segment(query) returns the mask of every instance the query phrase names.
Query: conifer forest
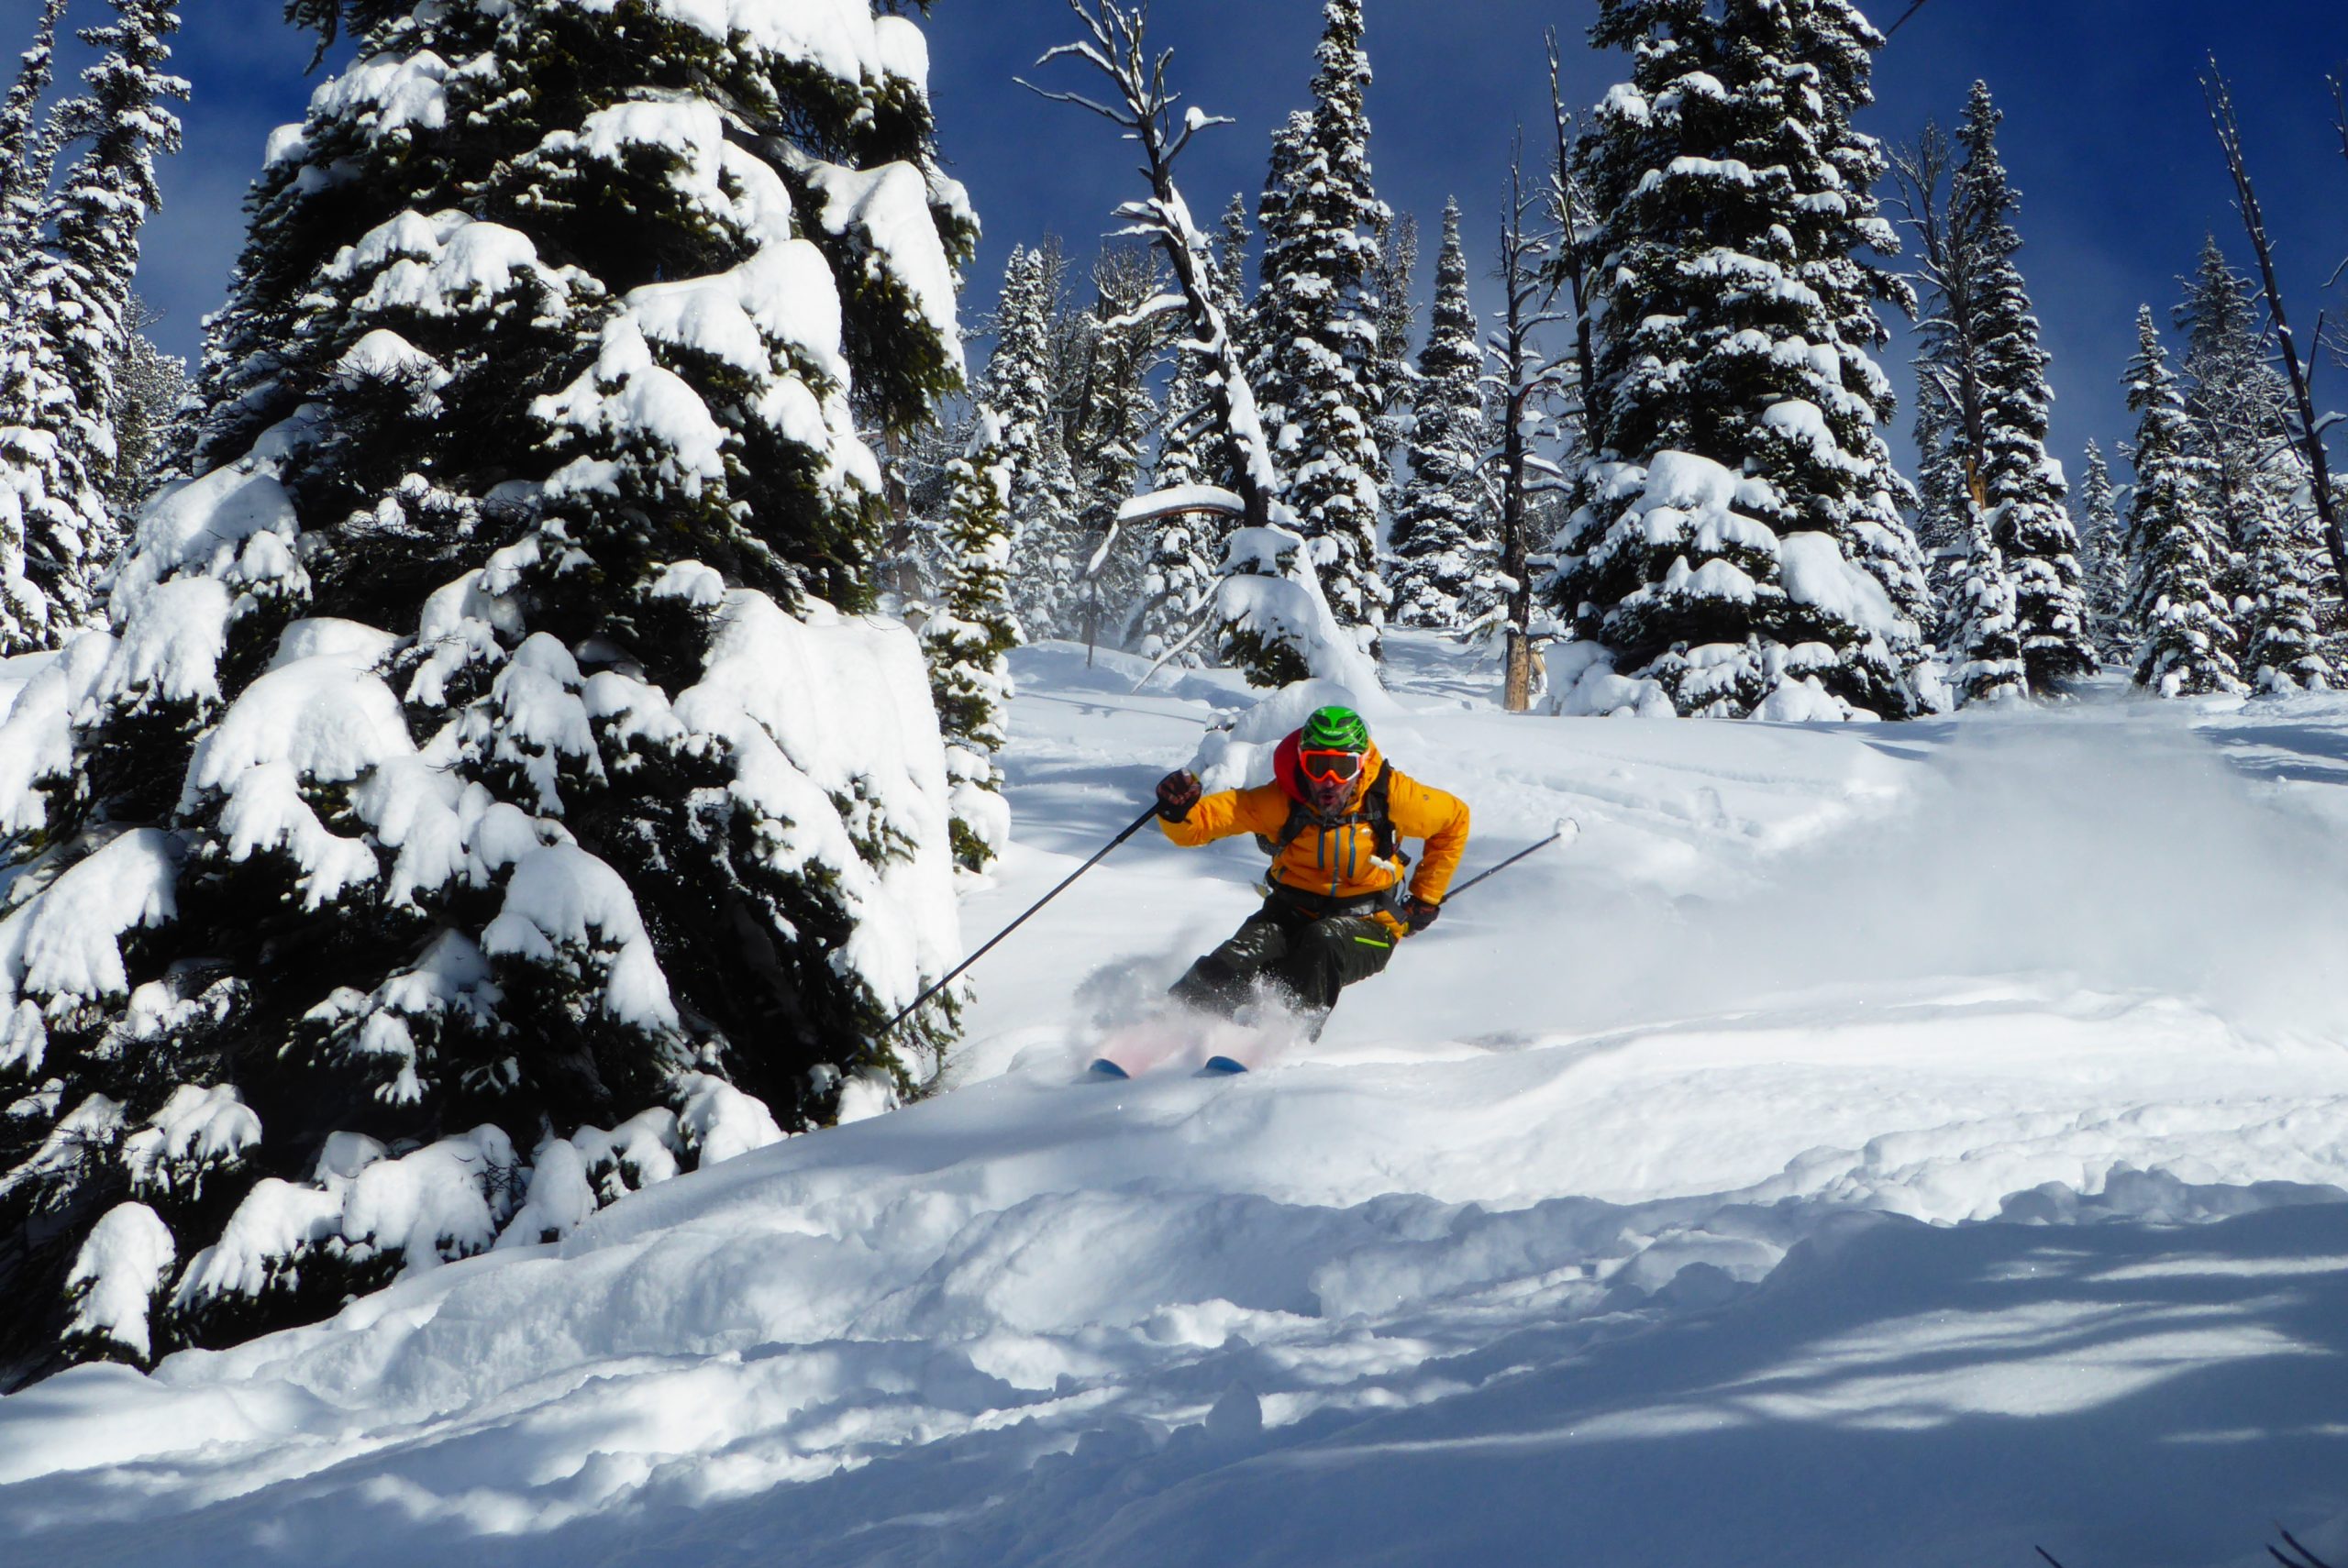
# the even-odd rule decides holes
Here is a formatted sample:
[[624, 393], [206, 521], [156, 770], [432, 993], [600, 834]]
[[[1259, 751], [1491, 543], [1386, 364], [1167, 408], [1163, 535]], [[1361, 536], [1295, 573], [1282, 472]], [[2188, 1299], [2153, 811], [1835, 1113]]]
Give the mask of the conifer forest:
[[2313, 0], [9, 0], [0, 10], [0, 1563], [1202, 1568], [1209, 1566], [2348, 1568], [2348, 9]]

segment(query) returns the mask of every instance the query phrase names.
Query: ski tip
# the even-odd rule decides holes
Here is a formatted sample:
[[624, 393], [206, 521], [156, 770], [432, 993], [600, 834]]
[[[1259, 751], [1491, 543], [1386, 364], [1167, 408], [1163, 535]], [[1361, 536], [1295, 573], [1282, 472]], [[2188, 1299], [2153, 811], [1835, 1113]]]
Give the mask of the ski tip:
[[1093, 1060], [1088, 1070], [1089, 1076], [1095, 1079], [1113, 1081], [1130, 1080], [1131, 1075], [1118, 1064], [1104, 1057]]
[[1210, 1058], [1202, 1068], [1202, 1076], [1221, 1077], [1244, 1075], [1249, 1072], [1248, 1066], [1228, 1056], [1218, 1055]]

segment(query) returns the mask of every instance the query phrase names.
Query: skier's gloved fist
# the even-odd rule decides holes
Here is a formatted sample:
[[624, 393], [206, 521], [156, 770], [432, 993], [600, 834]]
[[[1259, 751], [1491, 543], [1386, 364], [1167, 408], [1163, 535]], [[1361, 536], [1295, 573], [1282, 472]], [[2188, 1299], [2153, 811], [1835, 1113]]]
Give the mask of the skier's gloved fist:
[[1409, 900], [1405, 907], [1406, 922], [1412, 934], [1418, 934], [1433, 925], [1439, 917], [1441, 906], [1437, 903], [1414, 897]]
[[1179, 771], [1169, 775], [1157, 787], [1157, 812], [1159, 817], [1168, 823], [1182, 823], [1202, 798], [1200, 779], [1187, 771]]

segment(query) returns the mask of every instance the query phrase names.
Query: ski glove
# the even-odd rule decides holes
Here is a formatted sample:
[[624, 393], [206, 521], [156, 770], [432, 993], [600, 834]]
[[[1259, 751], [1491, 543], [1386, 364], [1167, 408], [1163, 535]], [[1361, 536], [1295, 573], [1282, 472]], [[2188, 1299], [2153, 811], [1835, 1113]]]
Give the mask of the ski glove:
[[1202, 800], [1202, 787], [1198, 778], [1186, 771], [1179, 771], [1168, 776], [1157, 788], [1157, 814], [1167, 823], [1182, 823]]
[[1406, 921], [1410, 933], [1414, 935], [1423, 932], [1434, 924], [1440, 916], [1440, 904], [1413, 897], [1408, 900], [1405, 909]]

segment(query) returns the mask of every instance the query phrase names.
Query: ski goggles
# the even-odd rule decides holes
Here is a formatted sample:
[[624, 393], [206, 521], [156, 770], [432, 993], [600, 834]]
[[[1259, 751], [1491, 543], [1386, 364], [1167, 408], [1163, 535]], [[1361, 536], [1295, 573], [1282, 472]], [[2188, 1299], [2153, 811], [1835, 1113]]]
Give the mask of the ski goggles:
[[1317, 782], [1333, 783], [1352, 781], [1360, 776], [1366, 760], [1363, 753], [1341, 750], [1300, 750], [1299, 766], [1305, 778]]

